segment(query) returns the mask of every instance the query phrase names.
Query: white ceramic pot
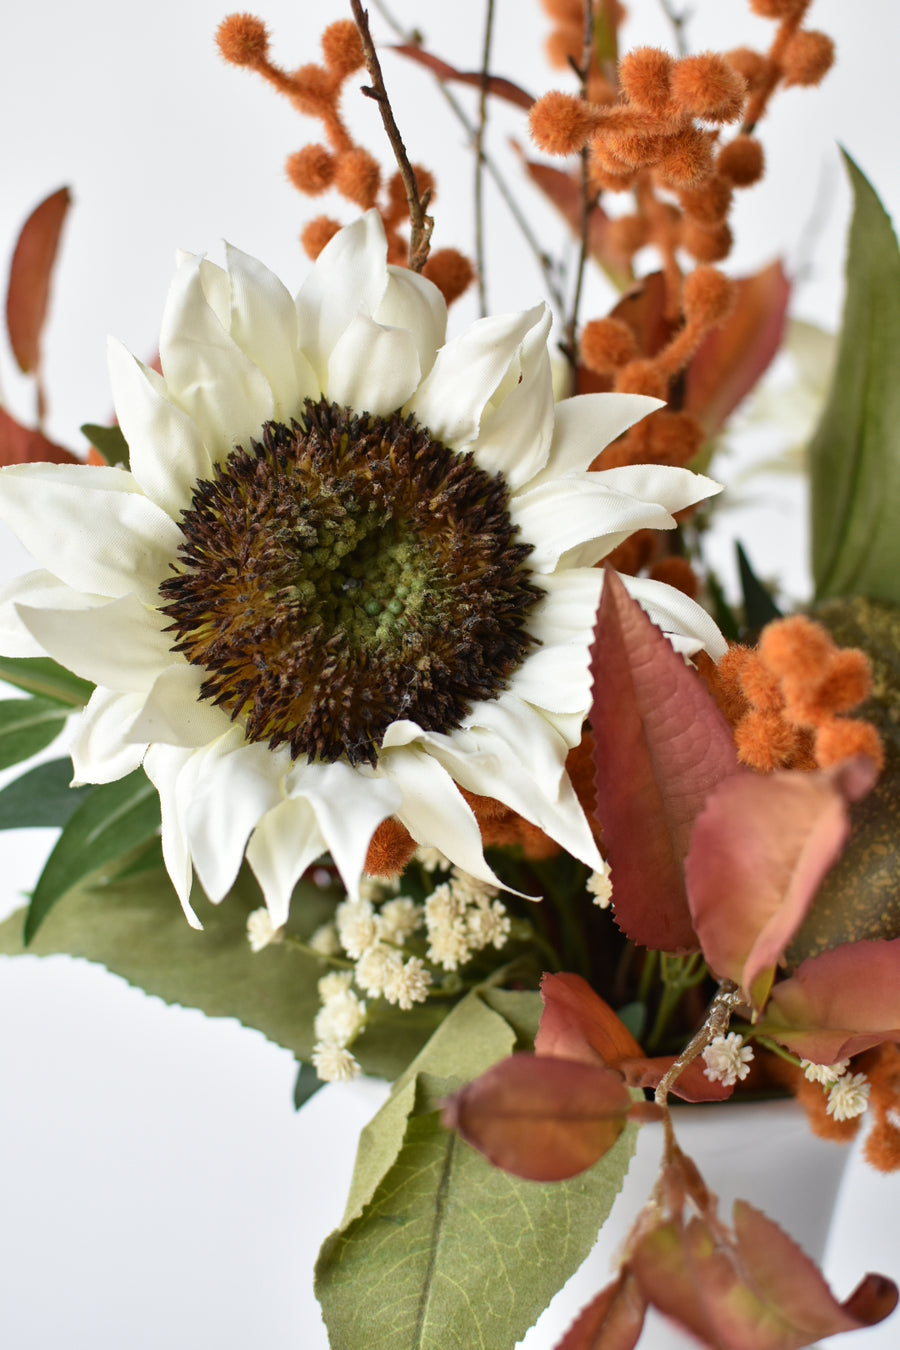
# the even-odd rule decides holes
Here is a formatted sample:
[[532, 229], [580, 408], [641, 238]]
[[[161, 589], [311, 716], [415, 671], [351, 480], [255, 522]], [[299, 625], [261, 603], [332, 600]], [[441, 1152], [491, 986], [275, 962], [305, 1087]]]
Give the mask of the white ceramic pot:
[[[810, 1134], [804, 1112], [792, 1099], [759, 1103], [730, 1103], [674, 1108], [673, 1118], [678, 1144], [697, 1164], [710, 1190], [720, 1197], [720, 1215], [730, 1222], [732, 1201], [743, 1197], [779, 1223], [820, 1265], [824, 1255], [833, 1212], [850, 1149]], [[552, 1350], [582, 1308], [610, 1279], [619, 1249], [656, 1179], [662, 1148], [662, 1127], [650, 1125], [641, 1128], [637, 1149], [622, 1190], [592, 1252], [519, 1345], [519, 1350]], [[697, 1341], [676, 1329], [671, 1323], [652, 1311], [648, 1316], [637, 1350], [697, 1350]]]

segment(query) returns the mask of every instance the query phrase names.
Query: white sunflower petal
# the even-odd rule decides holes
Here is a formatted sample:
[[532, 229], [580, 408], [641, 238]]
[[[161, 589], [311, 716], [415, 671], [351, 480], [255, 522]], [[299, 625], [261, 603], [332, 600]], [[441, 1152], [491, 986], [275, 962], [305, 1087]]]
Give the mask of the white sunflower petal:
[[223, 899], [235, 881], [249, 836], [263, 816], [282, 799], [284, 774], [288, 766], [288, 755], [272, 751], [263, 743], [250, 744], [245, 741], [240, 727], [235, 726], [223, 737], [195, 753], [198, 758], [190, 800], [180, 805], [186, 813], [186, 830], [190, 853], [199, 879], [210, 901], [217, 904]]
[[333, 347], [328, 364], [327, 388], [329, 400], [339, 405], [370, 413], [376, 416], [388, 416], [402, 406], [419, 383], [420, 371], [418, 354], [412, 335], [404, 329], [385, 327], [361, 313], [350, 322]]
[[40, 464], [13, 465], [0, 472], [0, 519], [10, 526], [35, 559], [74, 590], [114, 598], [132, 592], [152, 605], [158, 598], [158, 590], [181, 539], [181, 532], [165, 512], [141, 494], [134, 476], [124, 470], [104, 466]]
[[649, 413], [664, 405], [662, 401], [648, 396], [601, 393], [580, 395], [564, 400], [556, 405], [553, 436], [546, 464], [531, 482], [533, 486], [568, 474], [586, 471], [602, 449]]
[[120, 779], [140, 767], [147, 746], [135, 743], [129, 736], [129, 729], [143, 702], [143, 696], [138, 693], [121, 693], [96, 688], [81, 716], [70, 750], [74, 770], [73, 784], [88, 783], [109, 783]]
[[639, 463], [602, 471], [589, 475], [611, 489], [644, 501], [658, 503], [674, 513], [720, 493], [723, 489], [721, 484], [703, 475], [680, 467]]
[[[599, 474], [585, 474], [545, 483], [515, 496], [510, 503], [509, 516], [520, 528], [522, 540], [533, 545], [527, 564], [541, 575], [552, 572], [564, 555], [569, 566], [589, 566], [609, 552], [609, 538], [618, 540], [640, 528], [674, 528], [675, 520], [662, 504], [645, 501], [607, 487]], [[573, 552], [576, 548], [579, 555], [576, 563]]]
[[262, 818], [250, 838], [246, 855], [262, 891], [273, 927], [278, 930], [287, 921], [291, 896], [296, 885], [303, 874], [326, 850], [327, 846], [311, 804], [299, 797], [282, 800]]
[[697, 603], [681, 592], [663, 583], [644, 578], [621, 575], [621, 580], [631, 595], [638, 600], [649, 616], [664, 632], [675, 649], [684, 655], [690, 656], [704, 648], [716, 662], [727, 652], [727, 643], [710, 615]]
[[432, 369], [437, 351], [446, 341], [447, 307], [441, 292], [427, 279], [407, 268], [389, 265], [387, 288], [372, 315], [378, 324], [405, 329], [411, 333], [416, 346], [422, 378]]
[[242, 350], [266, 377], [274, 398], [274, 418], [287, 422], [299, 416], [305, 398], [317, 399], [320, 392], [318, 381], [307, 359], [300, 349], [296, 306], [290, 293], [280, 280], [260, 262], [226, 243], [226, 258], [230, 283], [230, 333]]
[[[358, 899], [359, 883], [370, 841], [375, 830], [382, 821], [397, 812], [402, 794], [392, 783], [367, 771], [363, 773], [340, 761], [328, 764], [294, 765], [288, 784], [289, 795], [306, 800], [315, 812], [317, 823], [350, 898]], [[351, 819], [354, 824], [351, 830], [346, 827]]]
[[387, 287], [387, 245], [379, 213], [373, 209], [334, 236], [319, 255], [311, 273], [301, 288], [296, 301], [301, 346], [323, 387], [331, 353], [340, 336], [357, 314], [374, 315]]
[[167, 396], [165, 381], [155, 372], [138, 361], [116, 340], [108, 339], [108, 366], [117, 418], [128, 445], [131, 471], [144, 493], [173, 519], [177, 519], [189, 504], [197, 480], [212, 477], [212, 463], [197, 426], [187, 414], [175, 406]]
[[194, 420], [213, 461], [221, 462], [237, 444], [246, 444], [274, 414], [273, 393], [263, 373], [239, 347], [206, 299], [201, 278], [201, 258], [191, 257], [180, 266], [171, 285], [163, 317], [159, 346], [161, 363], [171, 400]]
[[197, 751], [168, 746], [149, 746], [143, 761], [144, 771], [159, 793], [161, 810], [161, 842], [165, 865], [189, 923], [197, 930], [203, 927], [190, 903], [193, 875], [192, 863], [183, 814], [184, 798], [189, 800], [198, 761], [200, 757]]
[[554, 406], [552, 380], [547, 342], [552, 316], [547, 309], [527, 334], [511, 367], [516, 377], [501, 403], [494, 395], [485, 411], [478, 436], [469, 448], [480, 467], [492, 474], [501, 473], [514, 491], [533, 478], [547, 461], [554, 426]]
[[486, 318], [478, 321], [465, 332], [449, 342], [439, 351], [433, 368], [404, 408], [437, 438], [455, 450], [465, 447], [477, 436], [485, 407], [507, 375], [521, 345], [534, 326], [544, 321], [545, 306], [541, 305], [522, 313]]
[[84, 610], [107, 602], [106, 597], [86, 596], [74, 591], [46, 570], [35, 570], [11, 581], [0, 589], [0, 653], [12, 657], [41, 657], [47, 654], [23, 622], [18, 612], [19, 604], [31, 608], [42, 608]]
[[156, 679], [145, 697], [131, 729], [131, 735], [137, 741], [179, 745], [185, 747], [200, 748], [224, 735], [234, 725], [229, 715], [200, 694], [201, 685], [207, 677], [205, 670], [176, 659]]
[[18, 611], [22, 621], [44, 650], [57, 661], [82, 678], [120, 692], [146, 692], [160, 673], [175, 660], [169, 648], [169, 638], [160, 631], [166, 619], [155, 611], [149, 610], [133, 596], [126, 596], [107, 604], [84, 610], [32, 609], [20, 604]]

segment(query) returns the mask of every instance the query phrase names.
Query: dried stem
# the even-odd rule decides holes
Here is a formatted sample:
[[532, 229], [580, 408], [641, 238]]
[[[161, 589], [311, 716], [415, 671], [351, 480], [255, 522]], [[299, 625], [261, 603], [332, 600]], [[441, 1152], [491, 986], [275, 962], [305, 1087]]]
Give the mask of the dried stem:
[[390, 142], [406, 192], [411, 221], [409, 253], [409, 266], [412, 271], [421, 272], [428, 258], [433, 221], [425, 212], [428, 194], [420, 198], [414, 172], [408, 158], [402, 138], [393, 115], [368, 23], [368, 17], [359, 0], [351, 0], [352, 13], [361, 37], [368, 73], [372, 83], [371, 87], [363, 87], [363, 93], [378, 103], [386, 133]]
[[742, 1001], [738, 986], [730, 980], [720, 982], [719, 989], [710, 1006], [707, 1017], [703, 1025], [661, 1080], [655, 1092], [655, 1102], [666, 1109], [668, 1094], [681, 1072], [700, 1055], [716, 1036], [724, 1035], [727, 1030], [732, 1014]]
[[[542, 274], [546, 288], [552, 302], [558, 313], [562, 314], [565, 306], [565, 299], [555, 274], [553, 260], [543, 247], [493, 158], [482, 150], [481, 159], [484, 167], [496, 187], [524, 241], [533, 254]], [[443, 81], [438, 81], [437, 86], [451, 111], [464, 130], [470, 143], [474, 144], [476, 131], [474, 125], [453, 93]], [[372, 5], [377, 9], [392, 30], [407, 45], [422, 45], [423, 39], [419, 30], [405, 30], [385, 6], [382, 0], [371, 0]]]
[[[586, 145], [581, 152], [580, 246], [571, 311], [567, 324], [564, 348], [567, 354], [574, 380], [577, 375], [577, 326], [588, 250], [590, 215], [594, 205], [594, 195], [591, 190], [589, 171], [589, 151]], [[581, 68], [578, 72], [581, 84], [580, 95], [586, 101], [588, 83], [593, 51], [593, 0], [585, 0], [584, 8], [585, 20]]]
[[692, 15], [691, 11], [686, 9], [676, 12], [670, 0], [660, 0], [660, 4], [674, 31], [676, 50], [679, 57], [687, 56], [689, 51], [686, 30], [686, 26]]
[[490, 58], [494, 13], [494, 0], [487, 0], [485, 15], [485, 25], [481, 72], [481, 80], [477, 127], [474, 144], [475, 171], [474, 186], [475, 232], [476, 262], [480, 313], [483, 318], [487, 313], [486, 270], [485, 265], [483, 184], [484, 174], [483, 146], [487, 122]]

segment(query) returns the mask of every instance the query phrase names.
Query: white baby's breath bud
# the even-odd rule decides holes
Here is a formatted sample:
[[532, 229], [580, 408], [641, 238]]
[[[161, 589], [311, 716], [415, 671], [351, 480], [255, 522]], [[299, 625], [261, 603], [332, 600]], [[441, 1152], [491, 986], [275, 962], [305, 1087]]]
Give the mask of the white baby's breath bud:
[[401, 1010], [408, 1011], [415, 1003], [424, 1002], [427, 998], [427, 993], [431, 983], [431, 976], [425, 969], [423, 963], [419, 958], [411, 957], [397, 968], [392, 968], [385, 984], [384, 993], [388, 1002], [399, 1006]]
[[845, 1074], [850, 1062], [848, 1058], [829, 1065], [825, 1065], [802, 1059], [801, 1064], [806, 1079], [823, 1085], [831, 1085]]
[[320, 1080], [326, 1082], [349, 1081], [359, 1076], [361, 1069], [353, 1054], [343, 1046], [326, 1042], [318, 1042], [313, 1049], [311, 1060]]
[[333, 957], [343, 952], [335, 923], [329, 921], [317, 928], [309, 938], [307, 944], [313, 952], [323, 957]]
[[338, 905], [334, 915], [341, 944], [351, 959], [356, 960], [377, 941], [377, 928], [374, 910], [371, 902], [366, 899], [356, 902], [346, 901]]
[[378, 915], [378, 925], [379, 935], [384, 941], [402, 945], [409, 936], [422, 926], [423, 918], [423, 909], [407, 897], [398, 897], [383, 904]]
[[400, 953], [380, 943], [377, 943], [365, 951], [357, 962], [355, 969], [355, 979], [360, 988], [366, 993], [374, 997], [384, 994], [387, 982], [393, 973], [402, 967], [403, 961]]
[[281, 942], [283, 934], [281, 929], [275, 929], [273, 925], [268, 911], [264, 906], [251, 912], [248, 916], [246, 924], [247, 937], [252, 953], [258, 953], [270, 944]]
[[319, 1011], [315, 1018], [314, 1029], [317, 1039], [322, 1042], [328, 1042], [343, 1046], [350, 1044], [357, 1037], [365, 1022], [366, 1004], [348, 990], [329, 999]]
[[465, 903], [457, 897], [449, 884], [443, 883], [425, 900], [425, 917], [429, 943], [427, 955], [429, 960], [449, 971], [455, 970], [469, 958], [470, 947], [466, 923]]
[[867, 1108], [871, 1085], [863, 1073], [850, 1075], [845, 1074], [837, 1080], [829, 1090], [826, 1111], [838, 1122], [851, 1119], [863, 1113]]
[[353, 981], [353, 973], [348, 971], [332, 972], [319, 979], [317, 986], [320, 1000], [325, 1004], [349, 992]]
[[730, 1033], [726, 1036], [717, 1035], [702, 1053], [706, 1066], [704, 1072], [709, 1081], [720, 1081], [726, 1086], [733, 1086], [736, 1082], [745, 1078], [750, 1072], [749, 1065], [753, 1058], [753, 1048], [744, 1044], [742, 1038], [738, 1033]]
[[466, 904], [484, 904], [498, 895], [498, 887], [474, 877], [455, 866], [452, 869], [449, 883], [454, 897]]
[[432, 873], [437, 870], [448, 870], [451, 866], [450, 861], [439, 849], [427, 846], [420, 846], [415, 850], [414, 857], [427, 873]]
[[490, 903], [485, 901], [469, 908], [466, 913], [466, 929], [471, 951], [481, 950], [490, 945], [499, 951], [505, 945], [510, 932], [511, 922], [504, 904], [497, 899]]
[[592, 872], [586, 883], [587, 890], [594, 898], [593, 903], [603, 910], [610, 906], [612, 898], [612, 883], [608, 864], [603, 859], [603, 866], [601, 870]]

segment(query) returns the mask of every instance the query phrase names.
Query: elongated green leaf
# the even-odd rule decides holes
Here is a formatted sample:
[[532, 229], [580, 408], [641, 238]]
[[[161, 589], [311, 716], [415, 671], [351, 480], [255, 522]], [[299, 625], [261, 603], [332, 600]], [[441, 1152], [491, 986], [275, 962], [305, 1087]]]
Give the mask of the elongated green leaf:
[[60, 706], [57, 702], [38, 697], [23, 699], [0, 700], [0, 769], [7, 768], [29, 758], [53, 742], [64, 728], [69, 709]]
[[900, 351], [900, 253], [890, 221], [874, 191], [857, 166], [845, 155], [855, 199], [847, 262], [847, 291], [838, 359], [829, 399], [809, 452], [812, 499], [812, 559], [817, 598], [858, 595], [900, 602], [900, 533], [895, 526], [900, 514]]
[[89, 682], [80, 678], [48, 658], [16, 658], [0, 657], [0, 680], [30, 693], [56, 702], [67, 707], [78, 708], [84, 706], [92, 694], [94, 686]]
[[[253, 878], [243, 874], [231, 894], [218, 906], [211, 906], [196, 887], [192, 902], [205, 928], [199, 933], [188, 925], [167, 874], [161, 870], [125, 881], [121, 875], [105, 885], [77, 887], [55, 906], [26, 950], [22, 936], [22, 909], [0, 924], [0, 955], [65, 953], [99, 963], [136, 986], [173, 1004], [197, 1008], [210, 1016], [233, 1017], [308, 1061], [314, 1045], [313, 1020], [319, 1005], [316, 981], [330, 969], [329, 964], [283, 942], [252, 954], [246, 936], [247, 915], [263, 903]], [[403, 1012], [395, 1008], [382, 1009], [353, 1049], [365, 1072], [394, 1079], [417, 1054], [447, 1010], [431, 1003]], [[335, 896], [301, 882], [295, 892], [288, 932], [304, 940], [334, 913]]]
[[126, 857], [156, 834], [160, 826], [160, 811], [158, 793], [141, 770], [122, 780], [96, 787], [71, 815], [46, 863], [32, 896], [25, 923], [24, 935], [26, 944], [31, 941], [52, 907], [72, 889], [87, 878], [101, 874], [112, 864]]
[[119, 426], [108, 427], [101, 425], [87, 423], [79, 427], [82, 433], [108, 464], [129, 466], [129, 447]]
[[[516, 1031], [493, 1009], [503, 1006], [505, 997], [476, 991], [461, 1002], [397, 1084], [389, 1101], [362, 1134], [350, 1200], [342, 1227], [325, 1241], [317, 1265], [317, 1288], [332, 1342], [346, 1350], [469, 1350], [512, 1346], [535, 1320], [553, 1295], [587, 1255], [622, 1183], [634, 1146], [634, 1126], [629, 1128], [599, 1165], [572, 1181], [549, 1185], [523, 1181], [498, 1171], [438, 1122], [435, 1095], [452, 1091], [520, 1043]], [[540, 1001], [535, 993], [510, 1009], [517, 1024], [531, 1027]]]
[[8, 785], [0, 793], [0, 830], [20, 828], [63, 827], [76, 808], [93, 789], [89, 786], [74, 788], [69, 786], [72, 776], [72, 762], [68, 759], [60, 759], [36, 766]]

